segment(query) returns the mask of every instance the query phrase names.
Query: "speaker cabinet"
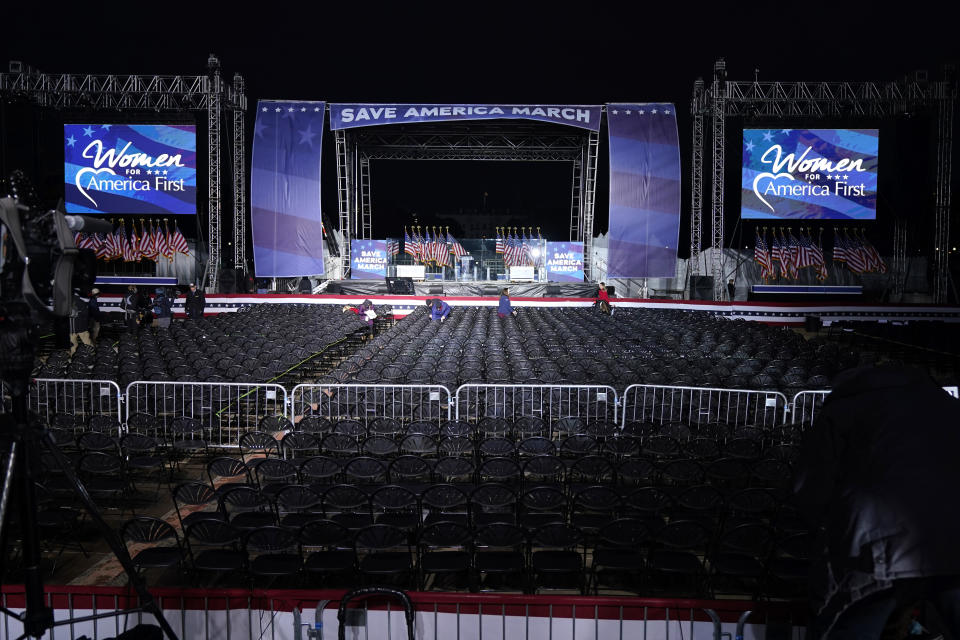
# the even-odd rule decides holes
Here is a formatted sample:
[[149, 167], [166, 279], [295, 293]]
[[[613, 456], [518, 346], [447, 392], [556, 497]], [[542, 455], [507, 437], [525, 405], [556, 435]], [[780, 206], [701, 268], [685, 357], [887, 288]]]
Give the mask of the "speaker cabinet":
[[412, 278], [406, 277], [388, 277], [385, 279], [386, 283], [387, 293], [391, 294], [410, 295], [415, 295], [415, 288]]
[[219, 282], [219, 293], [237, 293], [237, 274], [236, 269], [230, 268], [225, 268], [220, 271]]
[[708, 276], [692, 275], [690, 278], [690, 299], [695, 300], [713, 300], [713, 276]]
[[559, 297], [561, 294], [561, 290], [559, 285], [553, 284], [547, 284], [545, 290], [544, 297]]
[[428, 289], [428, 295], [443, 295], [444, 291], [442, 285], [430, 285]]

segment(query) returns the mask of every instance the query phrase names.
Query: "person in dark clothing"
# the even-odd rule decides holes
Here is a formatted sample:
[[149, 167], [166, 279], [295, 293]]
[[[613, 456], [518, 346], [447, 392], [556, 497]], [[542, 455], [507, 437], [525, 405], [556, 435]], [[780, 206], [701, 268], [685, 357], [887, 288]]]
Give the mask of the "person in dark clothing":
[[136, 329], [142, 320], [143, 312], [143, 303], [135, 285], [129, 285], [128, 290], [121, 302], [121, 306], [124, 312], [124, 318], [125, 324], [128, 329]]
[[309, 278], [305, 276], [301, 278], [298, 286], [299, 288], [299, 293], [308, 294], [312, 293], [313, 286]]
[[913, 369], [866, 368], [841, 373], [802, 445], [794, 487], [797, 503], [824, 538], [825, 554], [818, 560], [813, 582], [814, 637], [845, 638], [878, 638], [887, 620], [898, 607], [909, 607], [918, 599], [930, 600], [955, 638], [960, 636], [960, 512], [951, 501], [952, 489], [960, 485], [960, 468], [955, 459], [960, 447], [960, 401], [949, 396], [924, 373]]
[[70, 327], [70, 343], [71, 341], [70, 355], [74, 354], [78, 347], [78, 341], [82, 341], [86, 345], [93, 346], [89, 332], [89, 312], [88, 303], [83, 300], [77, 295], [73, 295], [73, 309], [69, 319]]
[[430, 307], [430, 316], [431, 320], [438, 320], [442, 323], [450, 313], [451, 307], [443, 301], [439, 299], [435, 299]]
[[727, 284], [728, 298], [732, 302], [735, 298], [735, 294], [736, 288], [734, 279], [729, 279]]
[[161, 328], [169, 328], [172, 317], [172, 306], [173, 302], [166, 294], [164, 289], [161, 287], [156, 289], [156, 294], [153, 301], [153, 313], [157, 326]]
[[196, 284], [191, 283], [188, 293], [186, 294], [185, 307], [186, 314], [189, 319], [199, 319], [203, 317], [206, 302], [204, 293], [197, 288]]
[[498, 310], [498, 318], [504, 318], [511, 314], [515, 315], [516, 313], [512, 306], [509, 296], [509, 292], [507, 288], [503, 288], [499, 301]]
[[100, 310], [98, 298], [100, 291], [96, 288], [91, 290], [87, 305], [89, 320], [89, 334], [92, 341], [96, 342], [99, 333], [101, 321], [103, 320], [103, 312]]

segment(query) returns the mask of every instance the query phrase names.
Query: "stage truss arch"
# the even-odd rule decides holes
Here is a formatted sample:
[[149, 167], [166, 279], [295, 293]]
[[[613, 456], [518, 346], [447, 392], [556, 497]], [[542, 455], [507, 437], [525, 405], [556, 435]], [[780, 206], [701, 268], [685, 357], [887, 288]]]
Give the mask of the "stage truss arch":
[[414, 160], [459, 161], [479, 160], [571, 163], [571, 206], [570, 241], [584, 243], [584, 268], [588, 279], [592, 279], [592, 254], [596, 182], [600, 133], [562, 125], [471, 121], [464, 123], [412, 124], [334, 130], [337, 164], [339, 221], [344, 240], [341, 249], [342, 275], [347, 278], [350, 267], [350, 238], [372, 239], [371, 160]]
[[[947, 303], [949, 262], [950, 216], [952, 189], [953, 121], [957, 97], [956, 68], [948, 69], [943, 80], [929, 80], [925, 71], [901, 81], [881, 82], [854, 82], [832, 81], [817, 82], [739, 81], [727, 79], [725, 60], [715, 61], [712, 81], [707, 89], [702, 79], [695, 82], [691, 108], [693, 120], [692, 204], [691, 209], [691, 267], [696, 274], [701, 250], [703, 169], [705, 145], [703, 131], [704, 117], [711, 118], [711, 187], [712, 255], [711, 273], [714, 281], [714, 300], [723, 300], [725, 278], [720, 260], [723, 251], [726, 119], [732, 117], [763, 118], [876, 118], [926, 111], [936, 118], [937, 169], [934, 206], [935, 222], [933, 235], [934, 257], [934, 303]], [[906, 263], [902, 258], [904, 238], [898, 230], [895, 234], [895, 266]]]

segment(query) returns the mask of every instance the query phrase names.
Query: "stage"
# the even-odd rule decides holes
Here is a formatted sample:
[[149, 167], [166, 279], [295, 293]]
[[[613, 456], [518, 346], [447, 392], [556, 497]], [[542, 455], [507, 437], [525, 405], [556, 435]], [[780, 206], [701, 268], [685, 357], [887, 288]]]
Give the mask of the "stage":
[[389, 291], [387, 282], [383, 280], [357, 280], [331, 280], [323, 293], [334, 294], [368, 296], [389, 294], [394, 297], [398, 295], [467, 297], [488, 296], [499, 296], [502, 288], [508, 288], [511, 297], [538, 298], [546, 297], [559, 298], [595, 298], [598, 290], [598, 285], [594, 283], [528, 282], [490, 281], [461, 282], [451, 281], [416, 281], [412, 282], [415, 291], [402, 294]]

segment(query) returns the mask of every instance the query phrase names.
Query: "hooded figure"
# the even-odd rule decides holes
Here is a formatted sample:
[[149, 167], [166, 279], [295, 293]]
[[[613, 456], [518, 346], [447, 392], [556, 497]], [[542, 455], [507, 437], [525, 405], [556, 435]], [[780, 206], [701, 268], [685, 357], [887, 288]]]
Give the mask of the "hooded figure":
[[812, 531], [822, 530], [826, 548], [812, 580], [816, 636], [829, 634], [829, 638], [878, 637], [891, 613], [925, 599], [932, 601], [956, 638], [960, 635], [960, 511], [953, 502], [951, 490], [960, 485], [960, 464], [956, 461], [960, 445], [960, 401], [951, 397], [920, 370], [869, 368], [840, 373], [812, 427], [807, 431], [796, 470], [795, 491], [797, 502], [812, 524]]

